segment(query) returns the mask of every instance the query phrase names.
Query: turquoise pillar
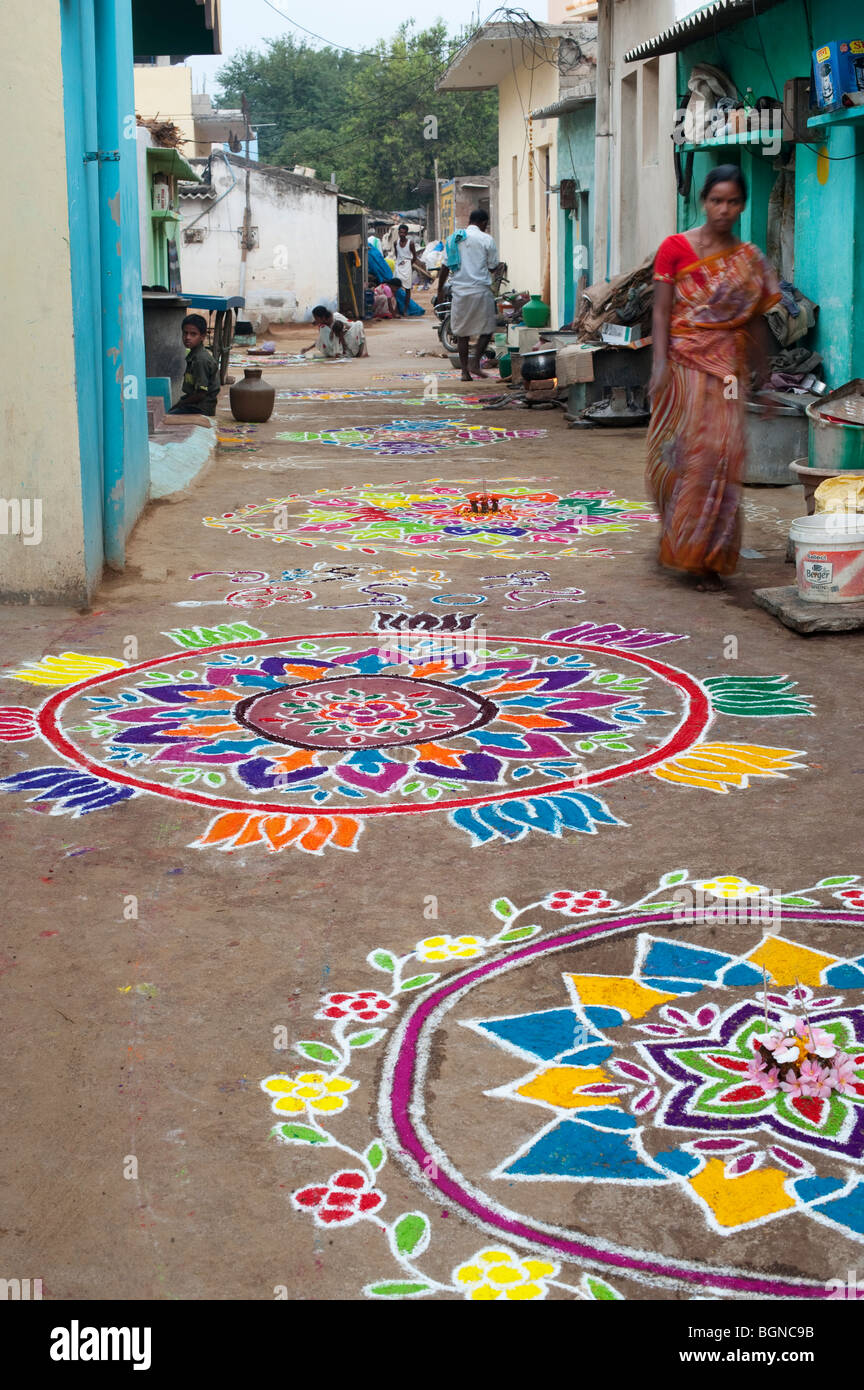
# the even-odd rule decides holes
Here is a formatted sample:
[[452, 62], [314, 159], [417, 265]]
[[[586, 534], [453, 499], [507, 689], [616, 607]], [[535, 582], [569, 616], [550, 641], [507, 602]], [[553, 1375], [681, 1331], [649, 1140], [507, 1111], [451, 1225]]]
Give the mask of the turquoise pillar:
[[98, 580], [103, 563], [122, 570], [127, 536], [146, 502], [149, 489], [149, 453], [146, 413], [146, 387], [140, 269], [131, 0], [61, 0], [61, 29], [77, 401], [88, 587]]

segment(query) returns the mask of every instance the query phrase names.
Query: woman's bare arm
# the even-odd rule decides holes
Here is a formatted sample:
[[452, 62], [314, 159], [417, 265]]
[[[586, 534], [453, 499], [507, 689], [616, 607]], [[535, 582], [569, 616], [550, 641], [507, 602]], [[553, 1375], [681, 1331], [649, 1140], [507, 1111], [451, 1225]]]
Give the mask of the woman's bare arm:
[[659, 280], [654, 282], [652, 321], [652, 336], [653, 366], [648, 391], [652, 400], [665, 384], [668, 372], [668, 355], [671, 309], [673, 297], [673, 285]]

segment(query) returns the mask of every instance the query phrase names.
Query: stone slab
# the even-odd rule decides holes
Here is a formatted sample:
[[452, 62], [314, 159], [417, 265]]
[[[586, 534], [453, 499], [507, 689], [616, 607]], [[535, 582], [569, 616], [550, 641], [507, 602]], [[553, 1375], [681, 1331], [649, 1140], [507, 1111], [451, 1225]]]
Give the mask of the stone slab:
[[166, 414], [162, 395], [147, 396], [147, 404], [148, 431], [151, 435], [160, 428]]
[[756, 604], [776, 617], [786, 626], [802, 634], [830, 632], [847, 632], [864, 630], [864, 602], [843, 604], [821, 603], [803, 600], [798, 593], [797, 586], [791, 585], [755, 590], [753, 596]]
[[173, 413], [165, 415], [161, 426], [167, 428], [182, 425], [191, 425], [204, 426], [212, 429], [215, 421], [210, 417], [198, 414]]

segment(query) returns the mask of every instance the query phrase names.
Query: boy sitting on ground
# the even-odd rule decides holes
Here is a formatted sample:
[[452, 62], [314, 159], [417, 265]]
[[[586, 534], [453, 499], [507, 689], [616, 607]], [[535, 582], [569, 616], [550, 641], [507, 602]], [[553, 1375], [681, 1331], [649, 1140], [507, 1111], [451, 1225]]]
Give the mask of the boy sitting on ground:
[[184, 318], [181, 326], [184, 346], [188, 349], [180, 399], [169, 413], [215, 415], [218, 396], [221, 384], [219, 368], [212, 354], [205, 346], [207, 323], [202, 315], [192, 314]]

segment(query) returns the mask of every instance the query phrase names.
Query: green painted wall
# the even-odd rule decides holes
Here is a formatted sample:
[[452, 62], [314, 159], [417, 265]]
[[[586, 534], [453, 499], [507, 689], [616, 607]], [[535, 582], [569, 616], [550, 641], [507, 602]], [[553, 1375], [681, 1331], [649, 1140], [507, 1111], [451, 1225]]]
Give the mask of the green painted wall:
[[[811, 341], [824, 358], [826, 378], [834, 388], [854, 376], [864, 376], [864, 120], [853, 126], [838, 126], [813, 132], [812, 145], [796, 145], [795, 285], [820, 306], [820, 319]], [[782, 100], [785, 80], [809, 75], [812, 49], [832, 40], [864, 38], [864, 9], [858, 0], [788, 0], [782, 5], [683, 50], [679, 57], [679, 93], [685, 92], [687, 79], [695, 62], [711, 62], [728, 73], [742, 95], [751, 86], [756, 97], [769, 96]], [[765, 248], [768, 196], [776, 175], [772, 159], [754, 147], [732, 147], [695, 154], [690, 198], [678, 201], [680, 231], [701, 221], [697, 192], [709, 168], [720, 163], [739, 163], [751, 188], [751, 198], [739, 234]], [[824, 146], [830, 159], [822, 162], [822, 181], [817, 173], [818, 151]]]
[[559, 209], [558, 268], [559, 303], [553, 307], [553, 320], [558, 324], [571, 323], [576, 311], [576, 289], [579, 272], [574, 263], [574, 256], [580, 243], [588, 248], [586, 267], [589, 284], [591, 279], [590, 267], [592, 263], [591, 234], [593, 215], [593, 202], [595, 143], [595, 107], [593, 101], [574, 111], [561, 116], [558, 121], [557, 170], [558, 179], [576, 178], [581, 194], [577, 194], [580, 210], [577, 214]]

